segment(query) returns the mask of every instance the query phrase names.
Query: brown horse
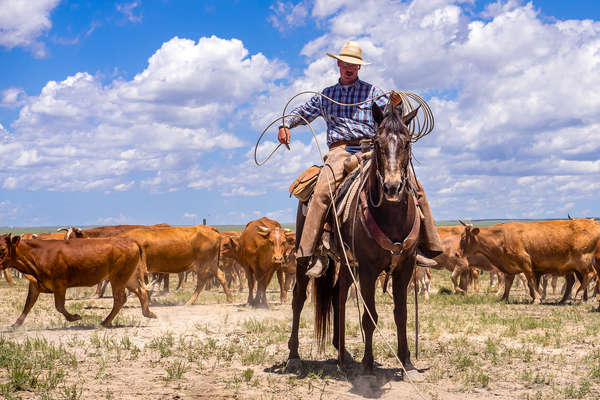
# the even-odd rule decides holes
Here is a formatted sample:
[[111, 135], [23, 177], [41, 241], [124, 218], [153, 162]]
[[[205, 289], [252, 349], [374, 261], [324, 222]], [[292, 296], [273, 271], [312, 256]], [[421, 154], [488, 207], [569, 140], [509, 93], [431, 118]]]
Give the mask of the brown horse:
[[[411, 137], [407, 126], [417, 113], [418, 109], [403, 117], [400, 107], [395, 107], [384, 115], [377, 106], [373, 104], [373, 116], [379, 127], [373, 140], [372, 164], [361, 191], [360, 196], [353, 200], [352, 210], [357, 210], [340, 227], [344, 243], [348, 245], [358, 265], [357, 274], [362, 296], [376, 324], [378, 316], [375, 307], [375, 286], [377, 278], [383, 271], [388, 271], [393, 278], [394, 316], [397, 329], [398, 350], [397, 354], [405, 369], [413, 378], [418, 376], [418, 372], [411, 362], [406, 333], [407, 309], [407, 287], [414, 269], [420, 225], [419, 213], [413, 187], [415, 181], [410, 172], [411, 146]], [[352, 278], [346, 265], [338, 243], [333, 245], [341, 260], [338, 281], [334, 284], [335, 268], [328, 268], [326, 274], [316, 280], [317, 301], [315, 316], [315, 330], [318, 342], [322, 346], [330, 327], [330, 311], [333, 310], [334, 335], [333, 344], [338, 351], [338, 364], [343, 367], [345, 354], [345, 305]], [[300, 316], [306, 297], [307, 278], [305, 274], [308, 266], [297, 264], [297, 278], [293, 294], [293, 322], [291, 335], [288, 344], [289, 350], [288, 369], [293, 370], [299, 367], [298, 332]], [[373, 356], [372, 341], [375, 325], [366, 311], [362, 319], [365, 336], [365, 348], [362, 364], [364, 373], [371, 374], [373, 370]], [[297, 234], [299, 243], [304, 221], [300, 203], [297, 216]]]

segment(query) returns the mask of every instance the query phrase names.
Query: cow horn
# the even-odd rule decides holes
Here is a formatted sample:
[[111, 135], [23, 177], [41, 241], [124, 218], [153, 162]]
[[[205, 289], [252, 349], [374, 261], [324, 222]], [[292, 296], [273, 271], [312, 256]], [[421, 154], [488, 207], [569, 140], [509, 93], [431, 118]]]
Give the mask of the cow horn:
[[38, 235], [36, 234], [32, 234], [32, 238], [37, 239], [38, 237]]
[[67, 232], [71, 229], [73, 228], [62, 227], [60, 228], [59, 229], [58, 227], [57, 232], [63, 231], [67, 231]]
[[284, 231], [288, 233], [291, 233], [292, 231], [292, 230], [288, 228], [284, 228]]
[[458, 220], [463, 226], [467, 226], [467, 224], [461, 220], [460, 219]]
[[271, 229], [263, 226], [258, 226], [258, 229], [263, 232], [269, 232], [270, 230]]

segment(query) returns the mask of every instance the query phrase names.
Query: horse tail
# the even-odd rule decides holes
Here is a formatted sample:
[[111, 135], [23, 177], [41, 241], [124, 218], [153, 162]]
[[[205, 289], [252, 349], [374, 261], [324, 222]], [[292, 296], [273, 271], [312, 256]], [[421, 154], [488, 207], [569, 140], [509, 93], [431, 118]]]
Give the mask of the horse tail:
[[[315, 300], [315, 326], [314, 330], [319, 352], [324, 350], [325, 343], [331, 331], [331, 313], [333, 306], [334, 289], [335, 267], [331, 264], [327, 269], [324, 275], [314, 280]], [[334, 263], [330, 260], [327, 260], [332, 264]]]

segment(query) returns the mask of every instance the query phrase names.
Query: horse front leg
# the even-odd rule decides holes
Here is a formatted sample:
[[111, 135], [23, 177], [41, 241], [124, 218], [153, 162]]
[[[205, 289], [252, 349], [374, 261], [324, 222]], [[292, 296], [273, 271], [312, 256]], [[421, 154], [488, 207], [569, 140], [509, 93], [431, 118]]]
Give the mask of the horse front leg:
[[408, 284], [412, 274], [413, 265], [404, 264], [395, 269], [393, 276], [394, 300], [394, 318], [397, 330], [397, 335], [398, 347], [397, 354], [407, 373], [416, 369], [411, 361], [407, 338], [406, 325], [407, 327], [407, 292]]
[[305, 263], [298, 263], [297, 266], [296, 281], [293, 288], [292, 308], [293, 312], [292, 329], [288, 343], [288, 347], [289, 351], [288, 360], [286, 367], [286, 372], [294, 372], [301, 367], [300, 358], [298, 350], [299, 344], [299, 338], [298, 340], [300, 318], [303, 307], [307, 297], [307, 289], [309, 278], [305, 275], [308, 265]]
[[[372, 343], [373, 335], [378, 319], [378, 315], [375, 306], [375, 284], [377, 276], [367, 276], [364, 274], [360, 276], [360, 286], [361, 294], [365, 303], [365, 311], [362, 318], [363, 327], [365, 338], [365, 346], [364, 355], [362, 360], [363, 374], [368, 375], [373, 375], [373, 365], [374, 361]], [[394, 285], [394, 297], [396, 296], [395, 283]]]

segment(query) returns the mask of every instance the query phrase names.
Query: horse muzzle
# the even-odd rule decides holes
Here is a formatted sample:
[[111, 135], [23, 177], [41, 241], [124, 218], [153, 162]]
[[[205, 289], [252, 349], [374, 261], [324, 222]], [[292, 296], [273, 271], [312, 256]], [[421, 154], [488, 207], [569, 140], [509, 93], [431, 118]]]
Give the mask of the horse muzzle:
[[401, 199], [401, 193], [403, 192], [406, 185], [406, 180], [392, 180], [383, 182], [382, 189], [385, 200], [389, 202], [399, 202]]

